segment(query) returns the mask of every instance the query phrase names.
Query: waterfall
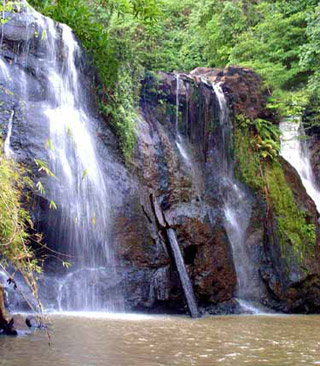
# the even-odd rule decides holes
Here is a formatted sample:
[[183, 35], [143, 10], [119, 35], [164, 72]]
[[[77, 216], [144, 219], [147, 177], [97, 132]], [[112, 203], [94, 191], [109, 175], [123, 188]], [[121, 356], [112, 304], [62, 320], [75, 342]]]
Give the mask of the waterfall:
[[[79, 67], [81, 60], [81, 50], [69, 26], [57, 23], [29, 8], [22, 10], [28, 13], [29, 24], [27, 25], [26, 34], [31, 34], [29, 43], [37, 36], [37, 52], [42, 55], [36, 71], [46, 82], [42, 100], [37, 102], [31, 114], [36, 116], [32, 131], [37, 139], [38, 133], [46, 129], [46, 140], [39, 143], [46, 146], [48, 159], [47, 164], [56, 177], [46, 179], [44, 195], [48, 202], [54, 201], [57, 208], [49, 213], [47, 237], [54, 238], [54, 246], [71, 257], [72, 266], [65, 275], [59, 278], [59, 310], [99, 310], [109, 311], [122, 310], [122, 300], [120, 289], [115, 296], [108, 295], [109, 287], [116, 286], [116, 259], [110, 244], [111, 206], [108, 191], [108, 178], [104, 175], [100, 157], [97, 151], [98, 139], [96, 129], [96, 120], [90, 115], [87, 98], [81, 82]], [[19, 65], [9, 64], [2, 59], [0, 65], [7, 65], [2, 73], [13, 78], [20, 77], [20, 95], [26, 103], [31, 97], [32, 86], [24, 72], [19, 69]], [[14, 111], [10, 118], [5, 148], [7, 155], [12, 155], [10, 144]], [[29, 57], [29, 46], [26, 46], [26, 57]]]
[[219, 118], [221, 133], [222, 144], [219, 153], [221, 159], [220, 166], [220, 171], [222, 184], [221, 193], [224, 204], [225, 226], [232, 248], [234, 262], [237, 278], [237, 288], [236, 293], [237, 297], [243, 300], [255, 300], [258, 298], [257, 287], [258, 275], [250, 258], [246, 245], [246, 231], [250, 222], [251, 212], [251, 207], [250, 198], [245, 190], [234, 177], [232, 160], [230, 156], [231, 132], [231, 126], [227, 102], [223, 91], [220, 84], [214, 82], [212, 86], [219, 103]]
[[14, 108], [11, 112], [10, 117], [8, 122], [8, 126], [7, 135], [4, 144], [4, 150], [6, 157], [11, 158], [9, 157], [13, 157], [13, 151], [11, 148], [11, 140], [13, 124], [14, 114]]
[[[181, 251], [177, 240], [175, 232], [173, 229], [169, 228], [167, 231], [168, 238], [180, 279], [188, 307], [191, 317], [195, 318], [200, 316], [196, 300], [191, 281], [189, 277]], [[176, 144], [178, 149], [182, 157], [193, 172], [192, 165], [191, 161], [183, 145], [182, 139], [179, 133], [179, 110], [180, 78], [179, 74], [176, 74], [176, 122], [175, 120]]]
[[185, 148], [184, 144], [183, 139], [179, 132], [179, 118], [180, 98], [180, 74], [176, 72], [176, 118], [175, 125], [176, 141], [176, 145], [178, 149], [180, 154], [184, 160], [186, 164], [189, 168], [192, 164], [189, 156]]
[[282, 134], [281, 139], [281, 155], [285, 159], [296, 169], [309, 196], [312, 198], [316, 205], [318, 213], [320, 213], [320, 191], [315, 182], [315, 178], [312, 169], [310, 159], [310, 153], [301, 120], [292, 118], [292, 119], [285, 120], [280, 123], [280, 130]]
[[167, 229], [167, 233], [169, 241], [174, 257], [178, 272], [185, 296], [190, 313], [193, 318], [196, 318], [200, 316], [199, 310], [198, 309], [196, 300], [191, 282], [185, 266], [184, 260], [182, 256], [180, 248], [177, 241], [176, 235], [173, 229]]

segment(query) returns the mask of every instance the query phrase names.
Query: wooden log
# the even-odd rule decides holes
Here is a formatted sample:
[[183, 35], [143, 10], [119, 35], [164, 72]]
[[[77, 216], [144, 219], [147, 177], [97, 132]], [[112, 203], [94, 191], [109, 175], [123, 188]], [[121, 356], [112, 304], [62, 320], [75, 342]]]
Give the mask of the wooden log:
[[4, 325], [7, 325], [8, 323], [6, 316], [6, 313], [4, 301], [4, 289], [2, 285], [0, 283], [0, 329], [3, 329]]
[[5, 307], [4, 298], [4, 290], [2, 285], [0, 283], [0, 332], [5, 333], [3, 334], [14, 336], [18, 335], [17, 331], [14, 328], [14, 322], [13, 318], [9, 321], [7, 320], [7, 316]]

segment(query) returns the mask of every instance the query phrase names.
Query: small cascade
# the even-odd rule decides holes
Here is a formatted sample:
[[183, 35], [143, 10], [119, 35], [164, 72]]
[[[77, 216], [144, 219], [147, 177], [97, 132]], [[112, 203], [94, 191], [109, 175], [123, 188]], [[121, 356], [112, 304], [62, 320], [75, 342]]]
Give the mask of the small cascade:
[[213, 83], [212, 86], [219, 103], [219, 117], [221, 132], [222, 145], [219, 152], [221, 159], [220, 171], [222, 184], [221, 193], [224, 204], [225, 222], [225, 227], [232, 247], [234, 263], [237, 276], [237, 289], [236, 294], [239, 299], [244, 300], [253, 300], [258, 298], [257, 287], [257, 274], [253, 264], [250, 260], [248, 251], [245, 244], [246, 238], [246, 231], [250, 222], [251, 212], [251, 203], [246, 191], [234, 178], [233, 167], [230, 151], [230, 142], [231, 128], [228, 108], [226, 99], [220, 84]]
[[190, 313], [192, 318], [196, 318], [200, 316], [195, 296], [191, 282], [188, 274], [186, 268], [182, 254], [179, 246], [177, 240], [175, 232], [173, 229], [168, 229], [167, 232], [168, 237], [177, 268], [185, 296]]
[[250, 259], [245, 245], [246, 233], [249, 224], [251, 213], [251, 207], [246, 194], [242, 188], [235, 182], [229, 182], [229, 191], [226, 197], [224, 209], [225, 217], [225, 226], [230, 242], [232, 246], [234, 263], [237, 276], [237, 296], [241, 299], [251, 300], [255, 298], [253, 282], [255, 275], [255, 271], [252, 263], [250, 263]]
[[179, 132], [179, 117], [180, 99], [179, 101], [180, 95], [180, 74], [176, 72], [176, 119], [175, 123], [176, 141], [176, 145], [179, 151], [187, 166], [191, 166], [192, 164], [191, 160], [186, 150], [184, 142], [182, 137]]
[[312, 169], [310, 159], [310, 153], [304, 130], [300, 119], [296, 119], [292, 118], [292, 119], [285, 120], [280, 123], [280, 130], [282, 134], [281, 139], [281, 156], [289, 162], [297, 171], [308, 194], [316, 204], [317, 210], [320, 214], [320, 191], [315, 182], [315, 178]]
[[[174, 257], [185, 296], [191, 316], [191, 317], [195, 318], [200, 316], [196, 300], [191, 282], [185, 266], [184, 260], [179, 246], [177, 240], [175, 233], [173, 229], [168, 229], [167, 233], [170, 244]], [[176, 145], [180, 153], [186, 164], [191, 170], [193, 177], [194, 175], [194, 170], [192, 162], [184, 146], [183, 140], [179, 132], [179, 112], [180, 102], [179, 98], [180, 92], [180, 76], [177, 72], [176, 77], [176, 119], [175, 123], [176, 141]]]
[[4, 150], [6, 157], [10, 158], [13, 157], [13, 151], [11, 148], [11, 140], [13, 124], [14, 115], [15, 113], [13, 109], [11, 112], [11, 114], [9, 119], [8, 126], [7, 135], [4, 144]]
[[260, 304], [261, 303], [247, 301], [239, 299], [236, 299], [239, 304], [241, 307], [244, 313], [244, 314], [257, 315], [269, 315], [274, 314], [276, 313], [268, 308], [267, 308]]
[[4, 78], [4, 79], [9, 80], [10, 74], [9, 74], [7, 66], [5, 62], [0, 58], [0, 72]]
[[[109, 236], [111, 221], [111, 205], [108, 191], [109, 177], [103, 173], [102, 160], [97, 151], [99, 144], [96, 128], [97, 121], [89, 113], [89, 102], [82, 84], [82, 76], [79, 70], [82, 60], [81, 50], [70, 28], [62, 24], [58, 24], [27, 6], [23, 11], [26, 20], [26, 35], [31, 38], [21, 48], [24, 65], [28, 62], [29, 52], [37, 52], [42, 55], [34, 71], [44, 82], [45, 87], [40, 98], [33, 104], [33, 79], [17, 62], [7, 63], [4, 57], [0, 57], [2, 79], [13, 79], [20, 89], [16, 91], [27, 107], [31, 106], [32, 124], [28, 127], [34, 134], [35, 141], [40, 140], [39, 147], [46, 146], [45, 154], [39, 151], [39, 159], [45, 160], [56, 177], [46, 179], [44, 198], [49, 202], [54, 202], [58, 210], [50, 210], [46, 219], [46, 237], [55, 250], [68, 254], [72, 265], [65, 275], [57, 275], [59, 306], [59, 310], [106, 311], [122, 311], [121, 293], [117, 284], [116, 261]], [[7, 156], [13, 155], [10, 144], [14, 114], [13, 110], [9, 123], [5, 149]], [[37, 47], [29, 47], [32, 41]]]
[[222, 144], [220, 149], [221, 161], [220, 160], [222, 170], [225, 177], [233, 177], [233, 170], [232, 163], [230, 157], [231, 155], [230, 150], [230, 146], [231, 136], [230, 138], [231, 127], [227, 102], [223, 91], [220, 83], [212, 83], [212, 87], [216, 96], [218, 100], [219, 106], [219, 119], [221, 132], [221, 136]]

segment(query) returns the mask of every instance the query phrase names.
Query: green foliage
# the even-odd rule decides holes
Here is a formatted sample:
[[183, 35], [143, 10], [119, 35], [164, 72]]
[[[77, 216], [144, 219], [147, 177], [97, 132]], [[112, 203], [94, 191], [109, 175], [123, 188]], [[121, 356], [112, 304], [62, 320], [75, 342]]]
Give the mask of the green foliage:
[[242, 125], [240, 128], [236, 128], [234, 133], [235, 145], [235, 155], [236, 159], [235, 171], [237, 178], [251, 188], [256, 192], [263, 191], [263, 186], [262, 167], [259, 154], [256, 151], [254, 145], [254, 137], [250, 131]]
[[103, 84], [110, 85], [114, 82], [117, 74], [113, 72], [117, 67], [117, 60], [113, 57], [113, 53], [109, 41], [108, 29], [107, 29], [100, 23], [96, 21], [92, 10], [86, 0], [61, 0], [54, 2], [50, 0], [32, 0], [28, 2], [45, 15], [46, 15], [57, 21], [64, 23], [70, 26], [81, 41], [82, 46], [86, 49], [91, 59], [93, 64], [99, 72], [99, 76]]
[[[250, 67], [262, 75], [268, 88], [273, 90], [273, 98], [267, 107], [279, 111], [281, 117], [309, 114], [309, 123], [319, 124], [320, 118], [317, 108], [320, 104], [319, 40], [320, 6], [316, 0], [273, 0], [252, 1], [248, 0], [204, 0], [200, 2], [193, 2], [189, 0], [104, 0], [31, 0], [30, 3], [45, 14], [72, 27], [90, 56], [93, 64], [99, 73], [99, 93], [101, 112], [114, 127], [126, 157], [130, 157], [134, 147], [135, 136], [134, 119], [136, 114], [134, 110], [137, 106], [138, 84], [145, 70], [154, 71], [160, 70], [167, 71], [179, 70], [188, 71], [199, 66], [223, 67], [232, 64]], [[276, 154], [278, 148], [264, 137], [260, 151], [264, 150], [265, 157]], [[314, 120], [310, 122], [310, 115]]]
[[285, 253], [288, 242], [292, 247], [294, 251], [302, 261], [304, 254], [311, 254], [315, 246], [316, 237], [315, 234], [315, 226], [306, 221], [306, 213], [300, 210], [295, 202], [293, 193], [285, 178], [282, 167], [279, 162], [274, 161], [265, 167], [265, 180], [268, 190], [269, 198], [275, 213], [277, 222], [277, 231], [280, 243], [282, 247], [282, 252]]
[[292, 190], [287, 182], [281, 165], [278, 159], [279, 145], [279, 131], [277, 126], [268, 121], [258, 119], [253, 122], [241, 116], [237, 116], [235, 131], [235, 155], [237, 159], [235, 169], [237, 178], [256, 192], [263, 196], [275, 216], [277, 224], [277, 232], [282, 250], [282, 252], [285, 256], [287, 245], [289, 245], [302, 262], [304, 254], [310, 254], [315, 244], [315, 226], [309, 223], [306, 216], [306, 213], [300, 210], [296, 203]]
[[99, 81], [97, 87], [97, 91], [100, 98], [101, 111], [107, 120], [111, 123], [120, 139], [120, 143], [125, 156], [129, 159], [135, 145], [134, 122], [134, 101], [137, 94], [136, 87], [139, 83], [141, 74], [137, 71], [140, 67], [135, 67], [137, 63], [132, 61], [132, 57], [122, 46], [126, 41], [117, 36], [110, 38], [110, 22], [112, 17], [120, 17], [131, 16], [146, 24], [151, 24], [159, 13], [154, 0], [107, 1], [99, 0], [92, 1], [82, 0], [60, 0], [54, 3], [48, 0], [31, 0], [30, 4], [43, 13], [57, 21], [68, 24], [74, 31], [89, 55], [93, 65], [98, 72]]
[[18, 1], [5, 1], [1, 2], [0, 7], [0, 24], [6, 24], [10, 19], [10, 13], [14, 12], [12, 11], [17, 11], [19, 12], [21, 8], [21, 4], [20, 1], [16, 0]]
[[[272, 160], [276, 159], [279, 154], [280, 148], [280, 132], [278, 126], [271, 122], [264, 119], [258, 118], [253, 121], [241, 115], [237, 115], [236, 120], [237, 126], [240, 127], [239, 131], [244, 131], [246, 138], [250, 144], [247, 148], [252, 149], [257, 152], [260, 159], [268, 159]], [[240, 146], [238, 146], [239, 149], [244, 149]], [[243, 142], [245, 145], [246, 143], [244, 140]]]
[[37, 165], [39, 173], [40, 172], [45, 172], [48, 176], [53, 177], [55, 177], [54, 173], [48, 168], [47, 163], [43, 161], [38, 159], [34, 159], [36, 165]]
[[[286, 116], [302, 112], [307, 106], [312, 94], [317, 94], [320, 99], [319, 45], [320, 6], [317, 1], [311, 0], [300, 1], [266, 0], [255, 1], [243, 0], [232, 1], [214, 0], [206, 0], [196, 3], [189, 17], [185, 39], [181, 52], [187, 59], [185, 63], [190, 69], [199, 66], [207, 66], [222, 67], [233, 64], [252, 68], [262, 75], [268, 88], [272, 88], [282, 115]], [[196, 55], [201, 55], [201, 63]], [[302, 96], [303, 102], [298, 100]]]
[[135, 106], [138, 100], [136, 100], [138, 93], [136, 89], [139, 84], [138, 81], [134, 86], [134, 79], [127, 70], [129, 69], [125, 67], [119, 70], [121, 82], [116, 84], [112, 94], [109, 95], [107, 101], [101, 102], [100, 106], [105, 116], [110, 117], [111, 122], [115, 129], [115, 131], [118, 136], [122, 150], [126, 159], [130, 159], [136, 143], [135, 124], [137, 113]]
[[[1, 188], [0, 193], [0, 267], [5, 271], [9, 270], [9, 266], [14, 267], [14, 272], [11, 276], [12, 279], [16, 272], [20, 272], [23, 276], [27, 284], [32, 291], [33, 295], [37, 298], [37, 285], [33, 273], [40, 273], [41, 269], [30, 245], [30, 236], [28, 233], [28, 228], [32, 227], [32, 222], [29, 213], [24, 209], [20, 199], [26, 186], [30, 187], [30, 179], [24, 177], [24, 171], [16, 165], [13, 161], [6, 159], [2, 152], [0, 152], [0, 184]], [[2, 151], [2, 143], [0, 143], [0, 151]]]

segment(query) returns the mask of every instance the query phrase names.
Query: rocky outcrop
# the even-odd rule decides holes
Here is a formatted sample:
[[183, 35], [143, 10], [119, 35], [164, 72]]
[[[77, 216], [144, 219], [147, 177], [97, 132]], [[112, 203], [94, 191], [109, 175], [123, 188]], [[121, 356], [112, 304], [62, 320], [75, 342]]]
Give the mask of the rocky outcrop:
[[306, 223], [313, 225], [316, 231], [316, 239], [313, 246], [304, 250], [301, 259], [293, 250], [288, 242], [285, 248], [280, 244], [277, 232], [277, 225], [275, 215], [271, 210], [266, 217], [265, 224], [266, 226], [264, 244], [264, 257], [260, 269], [260, 273], [266, 287], [268, 296], [263, 298], [264, 304], [277, 310], [289, 313], [319, 313], [319, 298], [320, 263], [319, 230], [318, 215], [315, 204], [312, 199], [308, 196], [299, 176], [295, 169], [288, 163], [284, 160], [280, 159], [288, 186], [291, 188], [295, 198], [295, 202], [301, 211], [305, 213]]
[[311, 158], [311, 163], [312, 167], [315, 177], [317, 186], [320, 187], [320, 140], [318, 135], [310, 135], [308, 143], [310, 148]]
[[[220, 182], [219, 165], [221, 157], [221, 131], [217, 122], [216, 101], [211, 88], [211, 82], [220, 82], [234, 114], [241, 114], [252, 119], [261, 118], [276, 119], [265, 111], [265, 95], [259, 77], [249, 70], [235, 67], [224, 70], [197, 69], [189, 75], [179, 75], [179, 133], [185, 138], [184, 142], [188, 149], [190, 162], [196, 162], [198, 171], [196, 175], [198, 187], [201, 187], [200, 206], [212, 209], [221, 220], [224, 216], [221, 210], [221, 197], [219, 193]], [[291, 250], [288, 242], [286, 255], [279, 241], [275, 214], [270, 209], [261, 195], [254, 195], [253, 200], [251, 220], [246, 234], [246, 246], [251, 260], [256, 266], [258, 279], [254, 282], [260, 286], [260, 302], [283, 312], [319, 312], [319, 295], [318, 287], [319, 275], [319, 243], [318, 234], [314, 248], [304, 254], [302, 262]], [[231, 277], [227, 274], [215, 276], [217, 268], [226, 269], [226, 257], [221, 252], [218, 256], [214, 253], [220, 247], [217, 238], [223, 238], [223, 224], [217, 231], [211, 226], [209, 230], [211, 236], [214, 232], [215, 243], [205, 238], [204, 241], [211, 244], [204, 247], [201, 254], [194, 260], [193, 269], [194, 283], [198, 296], [205, 304], [225, 301], [229, 299], [223, 290], [218, 290], [222, 278], [226, 280], [221, 288], [230, 290]], [[150, 79], [145, 81], [141, 103], [145, 119], [154, 126], [159, 121], [167, 126], [166, 133], [174, 136], [175, 142], [177, 137], [175, 108], [177, 85], [177, 76], [170, 74], [160, 74], [155, 82]], [[288, 163], [280, 159], [287, 184], [293, 192], [295, 203], [305, 215], [307, 224], [313, 224], [318, 233], [318, 215], [314, 202], [307, 194], [297, 173]], [[187, 223], [189, 231], [192, 224], [185, 218], [179, 219], [183, 200], [176, 202], [176, 195], [161, 197], [162, 193], [175, 192], [180, 178], [176, 175], [173, 186], [158, 193], [160, 202], [166, 203], [162, 207], [168, 218], [174, 218], [177, 232]], [[179, 240], [181, 244], [195, 240], [183, 229], [183, 233]], [[204, 227], [197, 225], [196, 236], [201, 237], [206, 231]], [[170, 170], [172, 176], [183, 173], [183, 168]], [[178, 191], [183, 192], [185, 199], [191, 201], [186, 189], [181, 187]], [[228, 239], [224, 236], [222, 247], [228, 247]], [[222, 267], [212, 258], [221, 258]], [[250, 98], [241, 96], [241, 92], [249, 94]], [[176, 145], [176, 150], [181, 156], [181, 151]], [[205, 267], [209, 258], [209, 268]], [[195, 183], [195, 179], [191, 177], [191, 182]], [[193, 203], [191, 207], [195, 208], [197, 204]], [[230, 256], [231, 251], [229, 245], [228, 252]], [[186, 159], [182, 159], [184, 167]], [[194, 211], [190, 208], [191, 216]], [[151, 175], [154, 182], [155, 175]], [[141, 171], [147, 170], [144, 166]], [[203, 278], [204, 273], [209, 275]], [[213, 278], [212, 282], [206, 280]], [[201, 277], [200, 283], [197, 276]], [[200, 263], [199, 258], [204, 259]], [[156, 187], [152, 188], [157, 192]]]
[[224, 92], [228, 96], [229, 102], [235, 115], [241, 114], [253, 120], [257, 118], [263, 118], [270, 119], [275, 117], [266, 108], [266, 99], [270, 96], [270, 92], [266, 89], [263, 86], [262, 80], [259, 75], [250, 69], [240, 67], [230, 66], [223, 69], [201, 68], [197, 68], [189, 74], [194, 78], [200, 81], [204, 78], [208, 81], [222, 84]]

